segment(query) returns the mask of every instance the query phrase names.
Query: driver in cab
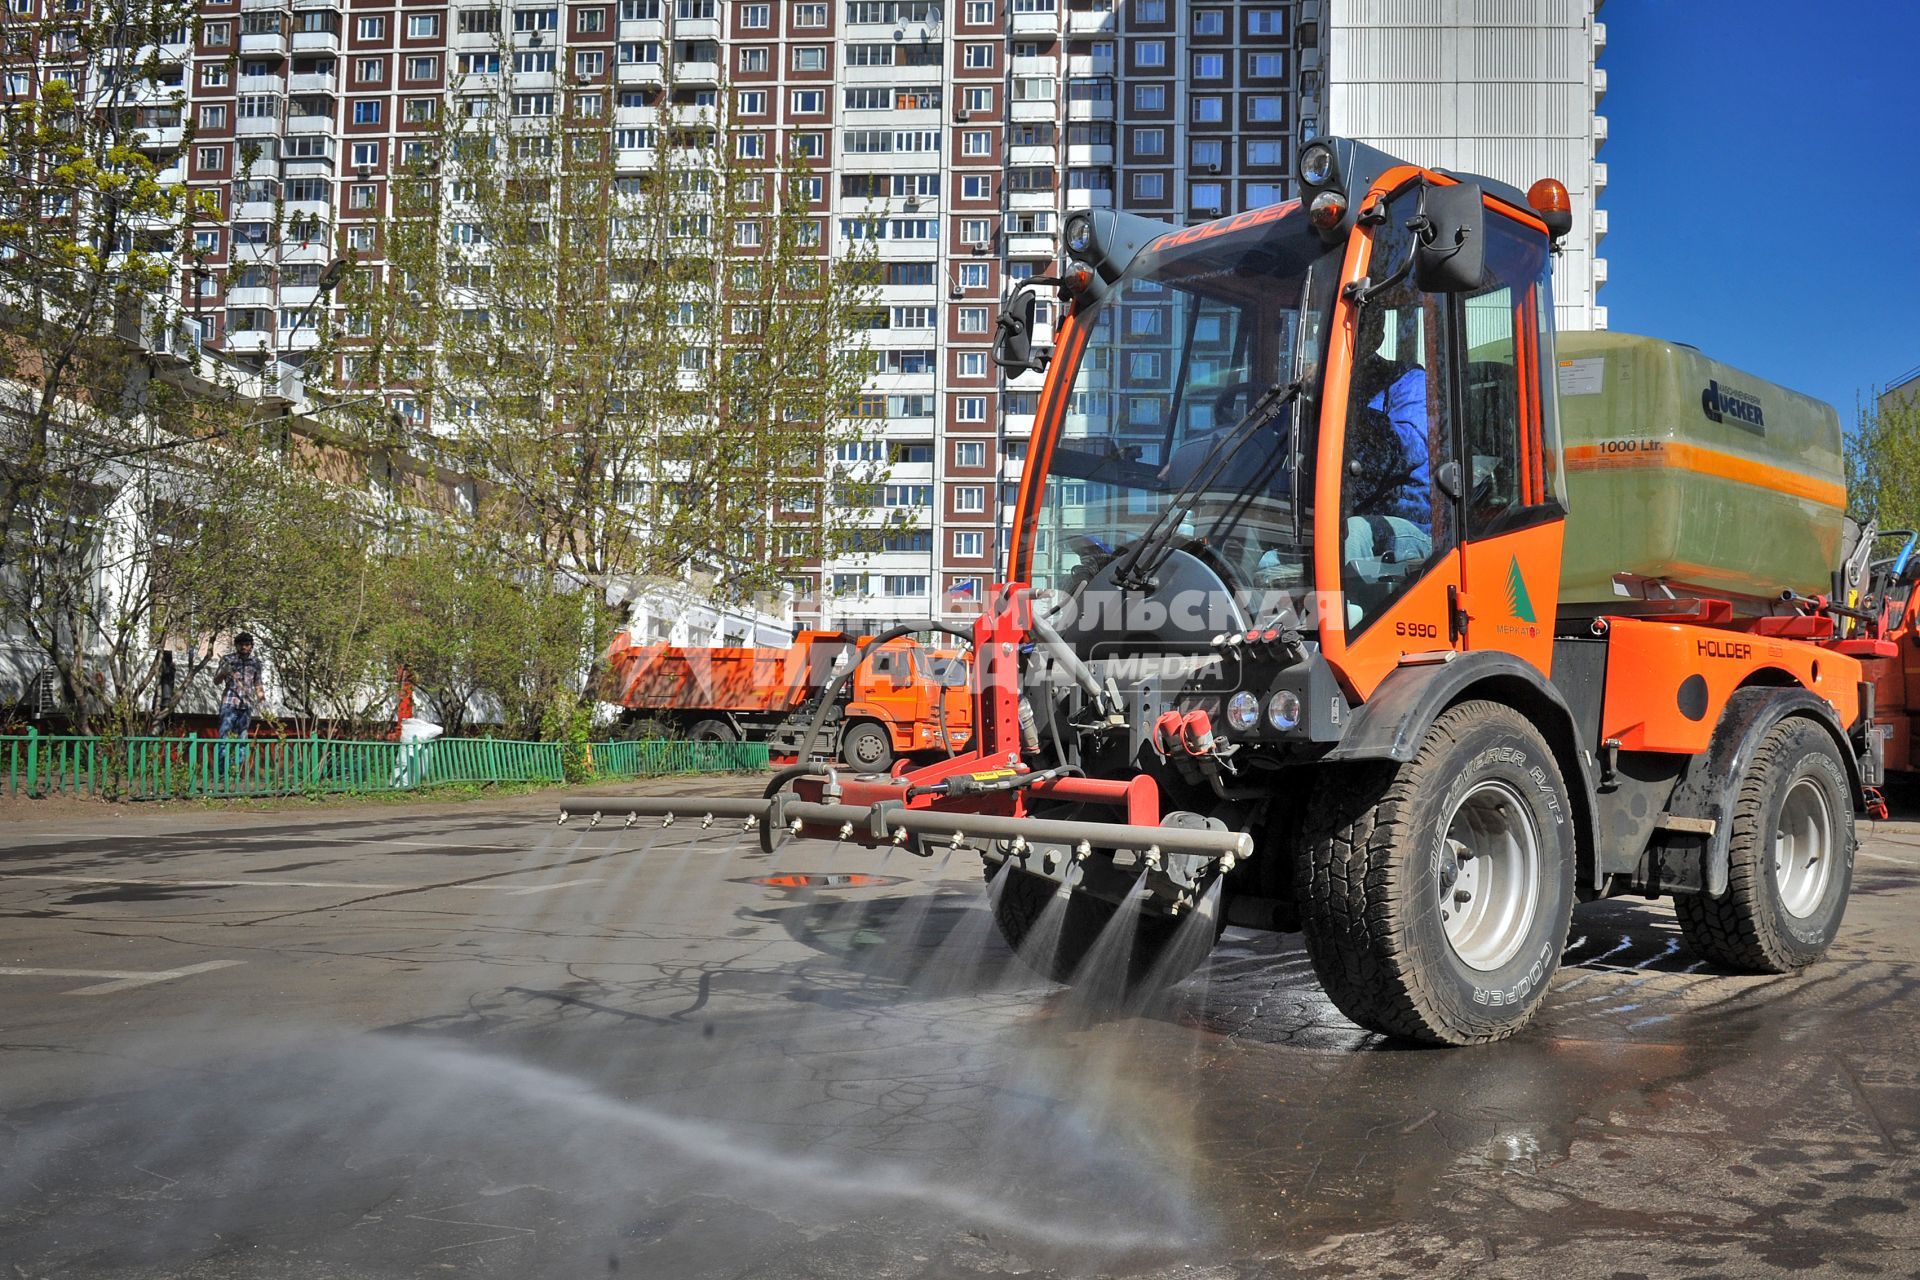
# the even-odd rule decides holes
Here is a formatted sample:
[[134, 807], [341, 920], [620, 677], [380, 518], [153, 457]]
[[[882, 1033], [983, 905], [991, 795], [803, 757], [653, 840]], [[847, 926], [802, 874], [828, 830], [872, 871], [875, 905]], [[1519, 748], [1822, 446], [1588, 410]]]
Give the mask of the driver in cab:
[[1417, 361], [1385, 353], [1388, 318], [1401, 313], [1390, 305], [1364, 307], [1358, 323], [1349, 430], [1349, 469], [1344, 481], [1349, 496], [1344, 559], [1369, 581], [1415, 573], [1432, 553], [1433, 541], [1427, 372]]

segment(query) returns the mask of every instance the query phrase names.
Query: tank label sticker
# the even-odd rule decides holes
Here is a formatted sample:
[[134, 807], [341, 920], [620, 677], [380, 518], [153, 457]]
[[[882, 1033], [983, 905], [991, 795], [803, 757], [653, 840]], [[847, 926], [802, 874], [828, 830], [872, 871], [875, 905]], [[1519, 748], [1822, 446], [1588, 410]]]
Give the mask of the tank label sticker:
[[1558, 390], [1562, 397], [1598, 395], [1603, 393], [1604, 385], [1605, 357], [1587, 357], [1559, 361], [1558, 376]]
[[1765, 434], [1763, 409], [1753, 394], [1723, 386], [1711, 379], [1701, 395], [1702, 410], [1708, 418], [1717, 423], [1730, 421], [1735, 425], [1758, 434]]

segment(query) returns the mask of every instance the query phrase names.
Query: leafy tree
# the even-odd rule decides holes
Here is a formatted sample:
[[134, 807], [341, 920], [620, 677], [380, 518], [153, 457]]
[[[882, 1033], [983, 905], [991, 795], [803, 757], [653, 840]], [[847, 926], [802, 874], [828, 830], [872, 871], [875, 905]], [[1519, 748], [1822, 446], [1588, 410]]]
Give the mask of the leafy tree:
[[[822, 192], [805, 156], [760, 157], [770, 138], [702, 107], [680, 105], [677, 86], [664, 84], [644, 168], [617, 165], [606, 83], [522, 91], [510, 69], [483, 95], [456, 88], [454, 100], [488, 108], [456, 111], [422, 140], [422, 156], [392, 182], [392, 206], [378, 228], [381, 259], [357, 271], [345, 289], [346, 331], [336, 336], [342, 390], [399, 383], [437, 428], [436, 446], [488, 484], [489, 524], [513, 532], [505, 545], [545, 582], [577, 581], [599, 599], [624, 597], [636, 582], [706, 569], [716, 595], [741, 600], [778, 586], [802, 565], [851, 545], [848, 505], [877, 477], [844, 469], [833, 458], [872, 362], [861, 340], [871, 312], [872, 249], [828, 255]], [[587, 649], [595, 654], [616, 620], [606, 608], [596, 611]], [[364, 420], [371, 435], [389, 435], [393, 422], [374, 412]], [[572, 687], [584, 698], [593, 674], [584, 668]]]
[[1882, 528], [1920, 528], [1920, 397], [1894, 397], [1884, 403], [1878, 400], [1859, 410], [1856, 429], [1846, 438], [1850, 513], [1859, 521], [1877, 520]]

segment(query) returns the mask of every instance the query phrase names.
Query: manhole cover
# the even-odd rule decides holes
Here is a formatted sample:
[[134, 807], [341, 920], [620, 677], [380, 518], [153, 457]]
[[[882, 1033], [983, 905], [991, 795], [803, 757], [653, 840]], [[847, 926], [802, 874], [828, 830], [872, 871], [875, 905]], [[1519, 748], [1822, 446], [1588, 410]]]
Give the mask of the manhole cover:
[[781, 889], [834, 889], [868, 887], [882, 887], [902, 883], [902, 877], [860, 873], [822, 873], [789, 872], [749, 878], [739, 882]]

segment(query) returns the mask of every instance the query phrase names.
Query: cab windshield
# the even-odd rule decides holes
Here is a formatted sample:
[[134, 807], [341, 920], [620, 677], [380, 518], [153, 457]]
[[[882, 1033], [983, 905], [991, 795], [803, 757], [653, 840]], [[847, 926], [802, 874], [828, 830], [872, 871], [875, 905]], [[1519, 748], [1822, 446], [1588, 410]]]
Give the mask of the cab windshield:
[[1256, 429], [1247, 421], [1263, 398], [1306, 376], [1317, 362], [1322, 313], [1338, 267], [1293, 204], [1255, 225], [1143, 253], [1111, 294], [1080, 322], [1091, 325], [1053, 449], [1032, 546], [1031, 581], [1040, 591], [1072, 592], [1138, 542], [1165, 512], [1150, 542], [1189, 551], [1207, 562], [1234, 591], [1297, 590], [1310, 581], [1312, 443], [1295, 435], [1297, 400]]

